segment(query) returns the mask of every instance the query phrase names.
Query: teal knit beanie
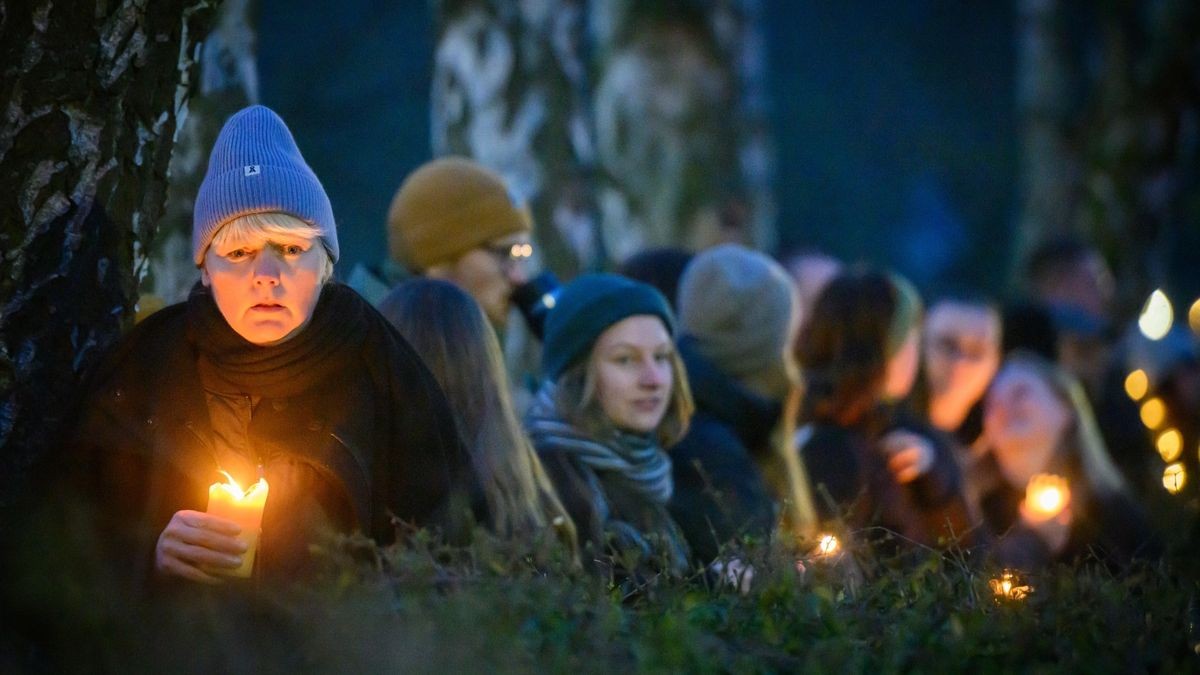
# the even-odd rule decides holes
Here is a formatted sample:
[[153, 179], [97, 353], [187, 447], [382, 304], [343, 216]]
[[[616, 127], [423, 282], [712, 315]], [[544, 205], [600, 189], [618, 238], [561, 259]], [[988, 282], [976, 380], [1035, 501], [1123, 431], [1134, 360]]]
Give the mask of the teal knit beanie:
[[321, 184], [302, 156], [289, 129], [278, 115], [265, 106], [255, 105], [239, 111], [227, 120], [214, 144], [205, 176], [195, 199], [193, 225], [193, 259], [197, 266], [202, 264], [205, 253], [217, 231], [226, 224], [244, 215], [275, 212], [291, 215], [314, 227], [334, 263], [339, 259], [339, 249], [335, 222], [330, 202]]
[[570, 367], [585, 357], [601, 334], [609, 327], [626, 318], [637, 315], [652, 315], [661, 318], [671, 336], [675, 336], [675, 320], [665, 298], [654, 287], [614, 274], [585, 274], [563, 287], [546, 319], [542, 361], [543, 374], [550, 380], [556, 380]]

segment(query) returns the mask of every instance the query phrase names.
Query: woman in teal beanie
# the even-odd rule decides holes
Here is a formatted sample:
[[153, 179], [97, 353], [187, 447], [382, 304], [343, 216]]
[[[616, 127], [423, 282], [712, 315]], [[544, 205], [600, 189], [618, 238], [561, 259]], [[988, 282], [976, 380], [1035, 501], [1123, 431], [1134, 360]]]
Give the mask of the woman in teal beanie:
[[563, 288], [546, 320], [543, 365], [545, 381], [528, 415], [527, 426], [536, 451], [578, 529], [583, 558], [614, 574], [636, 576], [646, 571], [682, 574], [688, 570], [689, 553], [685, 541], [666, 509], [673, 490], [670, 460], [663, 449], [681, 438], [694, 411], [686, 375], [674, 347], [675, 320], [664, 297], [653, 287], [613, 274], [586, 274]]

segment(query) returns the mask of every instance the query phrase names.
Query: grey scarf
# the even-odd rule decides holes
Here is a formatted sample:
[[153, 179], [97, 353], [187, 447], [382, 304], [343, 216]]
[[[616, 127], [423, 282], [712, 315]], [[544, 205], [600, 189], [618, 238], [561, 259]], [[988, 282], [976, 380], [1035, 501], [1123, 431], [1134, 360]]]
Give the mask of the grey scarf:
[[534, 445], [541, 452], [567, 452], [594, 471], [606, 481], [617, 480], [653, 504], [665, 505], [672, 495], [673, 487], [670, 459], [652, 437], [626, 433], [614, 429], [604, 437], [596, 437], [567, 422], [558, 411], [554, 401], [555, 385], [547, 382], [540, 389], [528, 413], [527, 428]]

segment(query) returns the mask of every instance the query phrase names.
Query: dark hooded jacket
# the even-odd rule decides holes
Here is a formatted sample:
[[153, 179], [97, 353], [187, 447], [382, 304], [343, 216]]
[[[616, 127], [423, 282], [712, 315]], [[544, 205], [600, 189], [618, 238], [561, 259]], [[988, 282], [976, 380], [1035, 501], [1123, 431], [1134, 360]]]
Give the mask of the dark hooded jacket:
[[223, 320], [210, 293], [198, 285], [187, 302], [171, 306], [147, 318], [119, 343], [89, 380], [79, 420], [71, 434], [63, 472], [75, 492], [87, 502], [104, 546], [102, 557], [121, 566], [135, 584], [150, 578], [157, 538], [177, 510], [206, 510], [209, 484], [223, 480], [218, 470], [226, 470], [245, 486], [263, 474], [270, 486], [254, 573], [258, 581], [292, 578], [310, 567], [310, 546], [320, 542], [322, 531], [363, 532], [383, 544], [395, 539], [393, 517], [416, 527], [442, 521], [453, 489], [468, 480], [468, 463], [443, 394], [417, 355], [376, 310], [344, 285], [326, 285], [307, 327], [282, 345], [261, 348], [243, 340]]
[[[967, 543], [976, 544], [977, 529], [962, 493], [961, 473], [948, 440], [926, 425], [898, 409], [884, 408], [871, 415], [869, 421], [855, 427], [844, 427], [829, 423], [817, 423], [802, 427], [798, 434], [800, 451], [814, 489], [817, 510], [822, 519], [842, 517], [853, 531], [876, 526], [917, 543], [934, 545], [944, 538], [969, 536]], [[887, 460], [878, 443], [891, 430], [903, 430], [915, 433], [930, 441], [935, 453], [933, 464], [927, 472], [906, 485], [897, 484], [887, 465]]]
[[770, 536], [776, 524], [776, 510], [767, 485], [755, 460], [755, 455], [769, 455], [770, 436], [781, 414], [781, 404], [753, 393], [724, 373], [695, 350], [691, 339], [686, 337], [679, 342], [680, 354], [685, 364], [697, 409], [685, 437], [670, 449], [675, 490], [669, 505], [671, 514], [682, 530], [698, 560], [708, 563], [717, 558], [721, 546], [734, 541], [744, 534], [764, 539]]

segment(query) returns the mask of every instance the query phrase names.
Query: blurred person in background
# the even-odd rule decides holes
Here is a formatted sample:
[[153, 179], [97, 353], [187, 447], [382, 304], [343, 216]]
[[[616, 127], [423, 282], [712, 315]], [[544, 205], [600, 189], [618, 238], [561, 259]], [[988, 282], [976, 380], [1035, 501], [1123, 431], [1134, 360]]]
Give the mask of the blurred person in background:
[[[1056, 561], [1075, 561], [1091, 555], [1113, 564], [1125, 563], [1133, 556], [1156, 556], [1159, 548], [1139, 505], [1130, 497], [1126, 484], [1109, 457], [1080, 383], [1064, 369], [1034, 354], [1016, 352], [1008, 357], [985, 397], [984, 436], [980, 439], [985, 450], [967, 471], [967, 490], [991, 530], [999, 536], [992, 553], [1002, 563], [1030, 569]], [[1066, 480], [1048, 506], [1042, 505], [1036, 491], [1039, 476], [1052, 475]]]
[[464, 439], [474, 470], [473, 494], [466, 495], [466, 505], [476, 520], [485, 524], [498, 536], [532, 544], [543, 542], [546, 533], [556, 533], [573, 553], [576, 543], [575, 528], [558, 497], [518, 419], [509, 394], [509, 383], [497, 337], [475, 300], [450, 282], [428, 279], [412, 279], [399, 285], [385, 297], [378, 308], [424, 360], [449, 400], [460, 436]]
[[693, 257], [692, 253], [682, 248], [662, 247], [649, 249], [633, 254], [620, 265], [617, 271], [621, 275], [653, 286], [663, 294], [674, 311], [678, 309], [677, 299], [680, 280], [685, 269]]
[[671, 461], [664, 449], [674, 444], [686, 431], [694, 410], [686, 374], [674, 345], [675, 319], [666, 300], [654, 287], [613, 274], [585, 274], [563, 287], [546, 321], [543, 361], [545, 379], [526, 417], [526, 426], [535, 449], [578, 530], [583, 559], [599, 572], [635, 582], [657, 574], [684, 575], [692, 564], [686, 540], [667, 508], [673, 492]]
[[766, 540], [782, 525], [789, 535], [811, 535], [816, 519], [801, 468], [791, 445], [791, 416], [783, 413], [797, 395], [799, 378], [792, 351], [798, 320], [797, 295], [785, 270], [767, 256], [739, 245], [727, 244], [698, 253], [684, 272], [679, 291], [680, 349], [698, 409], [687, 435], [670, 450], [676, 487], [670, 508], [701, 562], [713, 562], [722, 548], [748, 534]]
[[818, 297], [827, 284], [843, 270], [844, 266], [840, 260], [816, 249], [800, 248], [781, 257], [782, 264], [793, 280], [797, 290], [801, 327], [812, 311]]
[[918, 372], [922, 301], [911, 283], [897, 275], [868, 270], [848, 272], [833, 279], [821, 294], [795, 348], [806, 388], [796, 442], [813, 487], [818, 512], [824, 520], [842, 518], [853, 530], [877, 526], [911, 541], [929, 545], [966, 535], [974, 526], [961, 490], [961, 475], [950, 445], [940, 441], [937, 433], [905, 412], [903, 404], [912, 389]]
[[1001, 315], [995, 304], [979, 295], [961, 293], [944, 296], [930, 305], [925, 318], [922, 345], [922, 375], [913, 402], [935, 428], [955, 438], [958, 448], [969, 448], [982, 432], [982, 397], [1000, 365], [1002, 332]]

